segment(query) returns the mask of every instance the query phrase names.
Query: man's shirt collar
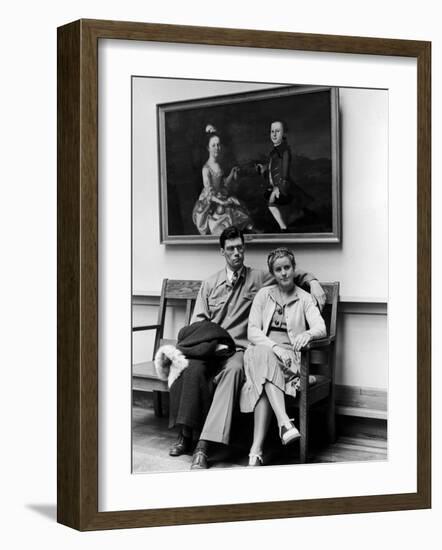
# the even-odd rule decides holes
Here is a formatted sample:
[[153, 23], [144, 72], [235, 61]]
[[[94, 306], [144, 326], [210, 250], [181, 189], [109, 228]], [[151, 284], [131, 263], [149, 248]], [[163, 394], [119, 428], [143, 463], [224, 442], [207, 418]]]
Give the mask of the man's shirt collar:
[[[233, 273], [234, 273], [227, 265], [225, 270], [226, 274], [226, 281], [230, 284], [232, 281]], [[238, 271], [238, 278], [240, 278], [243, 274], [245, 271], [245, 269], [244, 264]]]

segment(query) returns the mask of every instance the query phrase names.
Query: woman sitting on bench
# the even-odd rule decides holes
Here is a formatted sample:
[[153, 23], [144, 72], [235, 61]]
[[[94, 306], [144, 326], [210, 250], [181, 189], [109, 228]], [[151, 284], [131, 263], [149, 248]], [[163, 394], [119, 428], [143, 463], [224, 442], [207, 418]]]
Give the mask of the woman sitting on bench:
[[312, 340], [326, 336], [325, 323], [311, 295], [294, 284], [295, 260], [293, 253], [286, 248], [279, 248], [268, 254], [268, 267], [277, 284], [260, 289], [254, 299], [249, 317], [248, 330], [248, 338], [251, 344], [245, 352], [244, 365], [246, 380], [241, 391], [240, 400], [240, 408], [242, 412], [254, 412], [254, 428], [253, 441], [249, 456], [249, 466], [263, 466], [263, 445], [273, 411], [277, 420], [282, 444], [287, 445], [300, 437], [300, 433], [288, 416], [285, 407], [284, 394], [295, 396], [299, 386], [300, 350]]

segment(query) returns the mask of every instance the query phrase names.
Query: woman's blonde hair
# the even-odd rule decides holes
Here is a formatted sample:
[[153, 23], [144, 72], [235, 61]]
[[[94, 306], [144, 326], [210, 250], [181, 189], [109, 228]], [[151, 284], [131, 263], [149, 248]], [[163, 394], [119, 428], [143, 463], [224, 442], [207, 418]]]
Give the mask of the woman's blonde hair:
[[270, 252], [268, 256], [267, 261], [268, 268], [270, 273], [273, 274], [273, 270], [274, 264], [277, 259], [287, 257], [290, 261], [294, 270], [296, 265], [295, 257], [292, 251], [284, 247], [280, 247]]

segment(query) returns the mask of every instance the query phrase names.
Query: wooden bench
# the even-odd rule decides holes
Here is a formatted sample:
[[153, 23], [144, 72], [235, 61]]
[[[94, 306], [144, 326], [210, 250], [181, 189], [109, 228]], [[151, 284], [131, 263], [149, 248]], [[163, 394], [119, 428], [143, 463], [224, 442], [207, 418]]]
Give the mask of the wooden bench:
[[[300, 379], [301, 390], [296, 399], [288, 398], [287, 404], [299, 408], [300, 430], [301, 434], [300, 451], [300, 460], [305, 463], [308, 459], [308, 418], [309, 409], [318, 403], [325, 405], [327, 434], [330, 442], [335, 441], [335, 386], [334, 379], [336, 350], [335, 345], [339, 288], [339, 282], [329, 283], [320, 282], [326, 294], [326, 304], [322, 313], [327, 329], [327, 337], [322, 339], [310, 342], [302, 351]], [[155, 330], [153, 357], [160, 346], [167, 343], [175, 344], [177, 340], [164, 338], [164, 330], [167, 307], [171, 300], [175, 306], [185, 307], [184, 326], [190, 322], [201, 281], [191, 280], [178, 280], [164, 279], [162, 285], [157, 324], [144, 326], [134, 327], [134, 331]], [[162, 416], [162, 393], [169, 391], [166, 381], [160, 380], [156, 373], [154, 360], [133, 365], [133, 376], [132, 389], [147, 392], [154, 392], [154, 411], [157, 416]], [[317, 382], [313, 385], [309, 385], [309, 374], [315, 375]]]
[[133, 332], [155, 330], [155, 336], [152, 360], [145, 362], [133, 365], [132, 376], [132, 389], [147, 392], [153, 392], [154, 409], [156, 416], [162, 416], [163, 412], [162, 407], [162, 393], [169, 391], [167, 382], [158, 378], [153, 360], [159, 347], [165, 344], [175, 344], [177, 340], [173, 339], [164, 338], [164, 329], [166, 317], [166, 311], [168, 307], [172, 303], [173, 307], [185, 307], [185, 313], [183, 326], [190, 324], [190, 322], [198, 292], [201, 285], [201, 281], [195, 280], [181, 280], [163, 279], [158, 315], [157, 323], [153, 325], [138, 326], [133, 328]]

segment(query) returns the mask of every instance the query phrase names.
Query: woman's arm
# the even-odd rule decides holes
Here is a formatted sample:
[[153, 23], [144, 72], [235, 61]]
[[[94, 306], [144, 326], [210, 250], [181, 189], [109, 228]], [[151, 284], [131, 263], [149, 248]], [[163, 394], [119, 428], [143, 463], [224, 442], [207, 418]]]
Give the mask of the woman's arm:
[[267, 293], [265, 292], [259, 291], [254, 299], [249, 317], [248, 332], [248, 338], [250, 342], [256, 345], [263, 345], [269, 347], [271, 347], [275, 355], [284, 363], [289, 366], [292, 358], [289, 350], [285, 349], [266, 336], [266, 335], [263, 331], [263, 312], [268, 299]]
[[213, 187], [210, 175], [210, 173], [209, 169], [205, 164], [202, 169], [202, 177], [204, 189], [205, 190], [207, 195], [210, 196], [213, 194]]
[[221, 199], [216, 196], [213, 186], [212, 182], [209, 168], [207, 166], [203, 166], [202, 171], [202, 175], [203, 183], [206, 194], [207, 199], [212, 202], [222, 205], [226, 205], [227, 201]]
[[294, 347], [295, 351], [299, 351], [311, 341], [317, 339], [325, 337], [327, 336], [325, 323], [320, 313], [318, 308], [311, 297], [307, 295], [302, 301], [304, 309], [304, 313], [309, 329], [297, 335], [294, 341]]
[[248, 339], [252, 344], [259, 345], [264, 345], [270, 347], [274, 346], [276, 343], [266, 336], [263, 330], [263, 315], [265, 306], [268, 298], [265, 289], [261, 289], [256, 295], [253, 301], [249, 315], [248, 328]]
[[310, 333], [313, 339], [317, 339], [322, 338], [327, 336], [325, 323], [322, 317], [318, 308], [311, 297], [309, 295], [304, 303], [304, 310], [308, 326], [309, 326], [308, 332]]
[[231, 184], [232, 180], [236, 180], [238, 176], [239, 168], [236, 166], [234, 166], [231, 170], [228, 176], [224, 178], [225, 185], [228, 187]]

